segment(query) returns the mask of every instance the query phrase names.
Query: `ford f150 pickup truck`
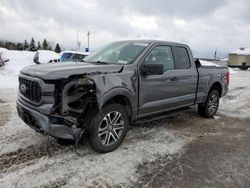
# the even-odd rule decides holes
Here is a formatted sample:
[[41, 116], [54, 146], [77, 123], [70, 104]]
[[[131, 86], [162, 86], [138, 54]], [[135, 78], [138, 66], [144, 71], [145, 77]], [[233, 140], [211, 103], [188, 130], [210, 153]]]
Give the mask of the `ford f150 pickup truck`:
[[211, 118], [216, 114], [219, 104], [219, 99], [227, 93], [229, 82], [229, 71], [227, 67], [209, 67], [201, 66], [198, 60], [194, 60], [189, 46], [184, 44], [151, 40], [134, 40], [126, 41], [114, 42], [99, 49], [84, 59], [84, 62], [66, 62], [62, 64], [47, 64], [30, 66], [21, 70], [19, 77], [19, 93], [17, 101], [17, 110], [21, 119], [32, 128], [41, 133], [46, 134], [61, 139], [67, 139], [79, 141], [82, 137], [83, 133], [87, 132], [91, 145], [96, 152], [104, 153], [112, 151], [119, 147], [125, 136], [129, 125], [136, 121], [145, 118], [154, 117], [164, 113], [168, 113], [180, 110], [189, 106], [198, 105], [198, 111], [201, 116]]

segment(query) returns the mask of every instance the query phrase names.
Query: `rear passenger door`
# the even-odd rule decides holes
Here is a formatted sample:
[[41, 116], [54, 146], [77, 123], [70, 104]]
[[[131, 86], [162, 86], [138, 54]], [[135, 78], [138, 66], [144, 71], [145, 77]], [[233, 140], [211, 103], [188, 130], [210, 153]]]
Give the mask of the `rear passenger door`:
[[174, 56], [174, 60], [175, 68], [173, 71], [169, 72], [169, 74], [172, 74], [174, 79], [172, 80], [175, 84], [175, 87], [179, 88], [178, 89], [177, 93], [178, 93], [176, 100], [175, 106], [186, 106], [194, 104], [196, 96], [196, 92], [198, 79], [198, 75], [196, 67], [194, 62], [190, 62], [193, 61], [192, 53], [191, 53], [189, 48], [183, 46], [179, 46], [175, 45], [177, 46], [172, 46]]

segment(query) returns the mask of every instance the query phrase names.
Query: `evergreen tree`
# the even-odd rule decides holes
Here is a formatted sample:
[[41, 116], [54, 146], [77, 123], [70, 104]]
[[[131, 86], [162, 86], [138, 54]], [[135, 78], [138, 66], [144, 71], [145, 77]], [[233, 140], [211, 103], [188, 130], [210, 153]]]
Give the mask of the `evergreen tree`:
[[16, 49], [22, 51], [20, 50], [24, 50], [24, 45], [20, 43], [17, 43], [16, 48]]
[[36, 51], [36, 48], [34, 38], [32, 37], [29, 47], [29, 51]]
[[41, 48], [40, 41], [38, 41], [37, 48], [37, 50], [40, 50]]
[[48, 50], [48, 44], [46, 39], [44, 39], [42, 45], [42, 49], [44, 50]]
[[57, 43], [55, 48], [55, 52], [58, 53], [62, 52], [61, 51], [60, 45]]
[[27, 50], [29, 46], [26, 39], [25, 40], [23, 46], [24, 46], [23, 50]]

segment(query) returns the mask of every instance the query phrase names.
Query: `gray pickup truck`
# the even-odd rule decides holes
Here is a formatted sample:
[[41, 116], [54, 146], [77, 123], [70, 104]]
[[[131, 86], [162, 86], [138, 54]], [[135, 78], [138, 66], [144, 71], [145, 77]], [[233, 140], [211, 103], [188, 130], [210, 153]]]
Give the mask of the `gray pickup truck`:
[[41, 133], [61, 139], [69, 139], [78, 142], [86, 133], [94, 150], [103, 153], [112, 151], [119, 147], [125, 136], [129, 125], [139, 120], [154, 118], [168, 113], [177, 112], [190, 106], [197, 105], [199, 114], [204, 117], [213, 117], [217, 111], [219, 104], [219, 99], [227, 93], [229, 82], [229, 70], [225, 67], [202, 67], [198, 60], [194, 60], [190, 48], [185, 44], [151, 40], [117, 41], [107, 45], [85, 58], [83, 62], [76, 62], [36, 65], [24, 68], [19, 75], [19, 93], [17, 101], [17, 110], [21, 119], [32, 128]]

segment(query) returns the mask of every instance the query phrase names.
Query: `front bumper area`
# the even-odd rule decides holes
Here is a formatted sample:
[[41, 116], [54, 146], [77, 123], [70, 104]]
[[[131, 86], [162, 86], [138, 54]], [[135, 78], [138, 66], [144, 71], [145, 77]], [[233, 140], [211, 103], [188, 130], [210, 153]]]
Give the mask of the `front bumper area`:
[[52, 124], [48, 115], [45, 115], [24, 105], [21, 101], [17, 100], [16, 105], [18, 114], [21, 119], [29, 126], [36, 131], [41, 133], [43, 134], [47, 134], [54, 137], [58, 138], [69, 139], [74, 140], [75, 138], [76, 132], [77, 130], [75, 128], [66, 126], [61, 124]]

